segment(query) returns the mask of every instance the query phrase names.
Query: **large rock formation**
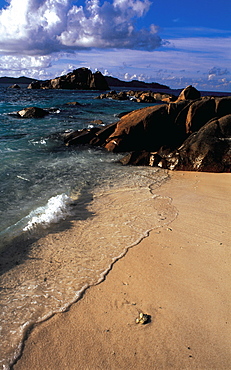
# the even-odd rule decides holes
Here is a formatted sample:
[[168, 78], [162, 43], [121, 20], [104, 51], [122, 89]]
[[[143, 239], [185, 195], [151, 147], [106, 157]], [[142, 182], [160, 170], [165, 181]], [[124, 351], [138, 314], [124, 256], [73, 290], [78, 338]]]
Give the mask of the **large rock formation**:
[[206, 123], [199, 131], [192, 134], [187, 138], [179, 149], [173, 152], [167, 153], [162, 152], [157, 153], [158, 159], [155, 153], [152, 158], [159, 166], [173, 170], [201, 171], [208, 172], [231, 172], [231, 146], [230, 142], [231, 134], [231, 114], [218, 119], [216, 118]]
[[178, 127], [173, 124], [178, 114], [183, 107], [189, 103], [185, 102], [182, 102], [178, 104], [172, 103], [168, 105], [167, 104], [157, 105], [136, 110], [122, 117], [117, 126], [114, 132], [110, 135], [106, 141], [105, 148], [110, 151], [117, 152], [122, 152], [138, 150], [156, 151], [163, 145], [174, 147], [178, 144]]
[[[197, 93], [190, 87], [191, 94], [187, 95], [180, 94], [181, 98], [174, 102], [167, 104], [155, 105], [133, 111], [126, 114], [117, 122], [97, 130], [81, 137], [72, 138], [67, 140], [67, 145], [71, 145], [82, 142], [86, 144], [102, 146], [109, 151], [118, 152], [130, 152], [127, 156], [120, 161], [125, 164], [160, 166], [169, 169], [220, 172], [231, 172], [231, 96], [227, 97], [207, 97], [197, 98]], [[187, 96], [191, 97], [191, 99], [185, 99]], [[89, 141], [85, 141], [88, 136]]]
[[85, 68], [80, 68], [75, 70], [74, 70], [66, 75], [61, 76], [54, 79], [49, 80], [45, 81], [39, 81], [33, 82], [27, 87], [30, 89], [67, 89], [90, 90], [108, 90], [109, 88], [107, 83], [103, 75], [99, 71], [92, 73], [89, 69]]

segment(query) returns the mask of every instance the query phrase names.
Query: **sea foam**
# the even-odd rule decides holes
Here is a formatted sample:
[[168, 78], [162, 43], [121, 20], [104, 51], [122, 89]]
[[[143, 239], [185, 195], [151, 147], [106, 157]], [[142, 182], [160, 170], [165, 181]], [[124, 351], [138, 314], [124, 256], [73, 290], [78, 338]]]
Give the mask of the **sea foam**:
[[50, 198], [45, 206], [39, 207], [31, 212], [26, 218], [29, 219], [26, 226], [23, 229], [23, 231], [28, 231], [33, 229], [40, 225], [46, 228], [52, 223], [56, 223], [64, 219], [71, 214], [70, 205], [72, 201], [70, 197], [63, 193], [63, 194], [58, 195]]

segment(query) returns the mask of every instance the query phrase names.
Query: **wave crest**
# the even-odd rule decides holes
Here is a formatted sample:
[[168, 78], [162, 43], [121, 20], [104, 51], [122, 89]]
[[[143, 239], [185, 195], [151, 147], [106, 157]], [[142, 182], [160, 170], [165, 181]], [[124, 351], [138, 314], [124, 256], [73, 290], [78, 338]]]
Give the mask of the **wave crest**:
[[29, 220], [26, 225], [23, 229], [23, 231], [29, 231], [35, 228], [39, 225], [46, 228], [52, 223], [56, 223], [70, 215], [71, 211], [70, 209], [70, 205], [72, 201], [70, 197], [65, 194], [61, 194], [50, 198], [47, 203], [44, 207], [39, 207], [31, 212], [27, 217]]

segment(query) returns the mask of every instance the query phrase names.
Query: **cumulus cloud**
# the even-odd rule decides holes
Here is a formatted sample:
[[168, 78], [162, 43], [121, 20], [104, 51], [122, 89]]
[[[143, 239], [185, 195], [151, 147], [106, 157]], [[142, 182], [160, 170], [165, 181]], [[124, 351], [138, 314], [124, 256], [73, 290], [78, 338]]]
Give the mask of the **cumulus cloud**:
[[30, 68], [36, 69], [47, 68], [51, 67], [51, 57], [47, 56], [34, 57], [27, 56], [21, 57], [9, 56], [5, 55], [0, 57], [0, 62], [1, 70], [8, 70], [10, 69], [16, 71], [26, 70]]
[[158, 34], [158, 30], [156, 26], [152, 25], [147, 29], [136, 30], [135, 25], [135, 20], [145, 15], [149, 9], [151, 4], [150, 0], [115, 0], [100, 2], [100, 0], [86, 0], [85, 5], [81, 6], [73, 5], [73, 1], [67, 0], [10, 0], [9, 6], [0, 11], [0, 51], [10, 54], [45, 55], [50, 53], [64, 50], [68, 51], [81, 49], [98, 48], [127, 48], [141, 50], [152, 50], [161, 45], [161, 40]]
[[10, 76], [15, 77], [24, 75], [32, 77], [41, 79], [45, 79], [49, 76], [47, 71], [52, 65], [53, 59], [49, 56], [22, 56], [24, 57], [14, 56], [5, 55], [0, 57], [0, 75], [2, 76], [9, 75], [10, 70]]

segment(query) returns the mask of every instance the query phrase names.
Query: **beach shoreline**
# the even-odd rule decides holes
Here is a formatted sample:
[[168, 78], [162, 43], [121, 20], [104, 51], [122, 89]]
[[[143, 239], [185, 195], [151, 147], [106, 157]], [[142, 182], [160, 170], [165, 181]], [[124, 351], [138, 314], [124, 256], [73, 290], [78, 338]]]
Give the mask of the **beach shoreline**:
[[[231, 194], [230, 187], [231, 179], [230, 174], [176, 172], [170, 174], [171, 178], [157, 190], [158, 195], [172, 199], [172, 203], [178, 211], [178, 215], [171, 223], [152, 230], [139, 244], [129, 249], [125, 256], [115, 263], [103, 282], [87, 289], [82, 298], [71, 306], [66, 312], [55, 315], [48, 320], [34, 327], [25, 342], [22, 355], [12, 368], [17, 370], [24, 369], [131, 369], [228, 369], [231, 365], [230, 332], [231, 321], [230, 308], [231, 304], [230, 279], [231, 262], [229, 245], [230, 235], [230, 216], [228, 212], [228, 201]], [[150, 322], [143, 326], [135, 322], [140, 312], [150, 315]]]

